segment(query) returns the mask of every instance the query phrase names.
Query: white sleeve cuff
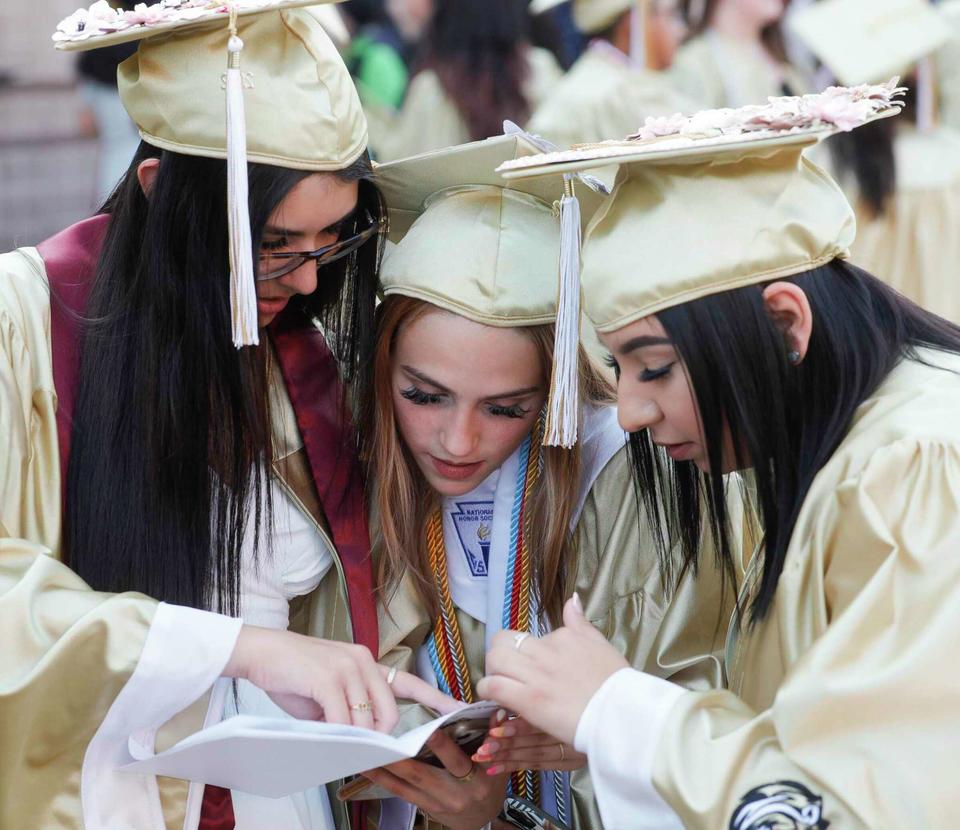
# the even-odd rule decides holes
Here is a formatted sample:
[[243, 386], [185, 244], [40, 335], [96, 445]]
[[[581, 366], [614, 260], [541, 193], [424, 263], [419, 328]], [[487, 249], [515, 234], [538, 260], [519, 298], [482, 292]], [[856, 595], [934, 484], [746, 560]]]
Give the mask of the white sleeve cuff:
[[629, 668], [624, 668], [612, 675], [591, 698], [580, 719], [575, 738], [575, 749], [587, 755], [591, 779], [604, 826], [608, 830], [670, 830], [683, 827], [677, 815], [654, 788], [652, 777], [654, 758], [666, 718], [677, 699], [687, 692], [675, 684]]
[[140, 741], [151, 742], [156, 729], [202, 696], [219, 677], [231, 656], [242, 626], [242, 620], [185, 607], [161, 603], [157, 608], [135, 670], [114, 701], [86, 750], [81, 773], [81, 789], [85, 828], [142, 827], [163, 826], [154, 777], [121, 773], [116, 768], [130, 761], [129, 742], [135, 733], [142, 733]]

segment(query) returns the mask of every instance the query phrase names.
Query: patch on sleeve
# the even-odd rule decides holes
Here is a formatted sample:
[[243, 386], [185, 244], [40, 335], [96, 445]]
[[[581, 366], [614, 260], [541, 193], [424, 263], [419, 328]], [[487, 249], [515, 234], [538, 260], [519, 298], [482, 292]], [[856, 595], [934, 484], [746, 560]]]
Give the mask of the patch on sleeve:
[[473, 577], [486, 577], [488, 573], [490, 544], [494, 507], [493, 501], [479, 501], [475, 502], [455, 502], [456, 511], [450, 511], [457, 533], [463, 554]]
[[729, 830], [808, 830], [826, 830], [830, 823], [822, 817], [822, 799], [798, 782], [784, 780], [760, 786], [751, 790], [742, 798], [729, 823]]

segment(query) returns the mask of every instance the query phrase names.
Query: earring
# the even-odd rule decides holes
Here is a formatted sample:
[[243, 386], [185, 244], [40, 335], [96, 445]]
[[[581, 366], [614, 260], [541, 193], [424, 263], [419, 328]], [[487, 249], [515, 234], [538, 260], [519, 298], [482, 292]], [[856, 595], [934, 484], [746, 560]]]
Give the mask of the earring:
[[801, 356], [799, 351], [793, 350], [788, 352], [787, 356], [790, 363], [794, 365], [799, 364], [801, 360]]

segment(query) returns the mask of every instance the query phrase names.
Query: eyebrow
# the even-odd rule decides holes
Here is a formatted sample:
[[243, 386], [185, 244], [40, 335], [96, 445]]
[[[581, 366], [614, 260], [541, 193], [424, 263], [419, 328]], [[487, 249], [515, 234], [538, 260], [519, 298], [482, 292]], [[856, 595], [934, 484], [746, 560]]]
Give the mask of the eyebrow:
[[618, 349], [618, 353], [623, 356], [637, 349], [645, 347], [661, 345], [672, 345], [672, 341], [668, 338], [651, 336], [638, 336], [626, 342]]
[[[422, 382], [432, 386], [445, 393], [452, 394], [450, 390], [427, 375], [410, 366], [402, 365], [401, 367], [404, 372]], [[526, 387], [486, 397], [484, 400], [496, 400], [514, 398], [520, 398], [540, 391], [540, 388], [536, 386]]]
[[[305, 231], [265, 224], [264, 229], [264, 233], [291, 238], [300, 238], [306, 235]], [[351, 217], [359, 209], [359, 204], [357, 204], [341, 217], [332, 222], [322, 230], [329, 231], [335, 226], [342, 223]]]

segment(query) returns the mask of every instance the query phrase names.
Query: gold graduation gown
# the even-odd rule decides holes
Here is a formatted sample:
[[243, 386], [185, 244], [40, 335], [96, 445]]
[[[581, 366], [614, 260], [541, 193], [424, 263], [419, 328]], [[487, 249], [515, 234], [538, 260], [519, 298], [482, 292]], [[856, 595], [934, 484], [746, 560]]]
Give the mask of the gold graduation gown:
[[804, 94], [809, 85], [800, 72], [788, 64], [775, 64], [772, 58], [768, 59], [759, 51], [761, 47], [730, 40], [711, 29], [684, 44], [679, 50], [669, 71], [678, 90], [704, 108], [738, 107], [750, 104], [764, 104], [770, 96], [779, 96], [785, 94], [781, 86], [784, 81], [789, 85], [793, 94]]
[[[368, 120], [371, 150], [378, 162], [386, 162], [449, 146], [466, 143], [472, 140], [468, 129], [456, 107], [443, 88], [435, 71], [426, 68], [414, 76], [409, 85], [404, 103], [400, 111], [394, 112], [370, 102], [365, 102], [365, 110]], [[529, 64], [529, 74], [524, 86], [524, 93], [533, 111], [563, 74], [551, 52], [532, 46], [526, 52]]]
[[527, 129], [564, 148], [576, 144], [623, 138], [637, 131], [648, 117], [669, 115], [679, 112], [694, 112], [695, 106], [676, 90], [668, 73], [648, 70], [631, 66], [625, 57], [617, 54], [615, 48], [605, 43], [598, 43], [589, 47], [548, 95], [531, 117]]
[[903, 125], [898, 130], [894, 146], [897, 178], [896, 189], [884, 214], [876, 218], [862, 203], [857, 203], [857, 237], [851, 248], [852, 261], [875, 275], [918, 304], [955, 323], [960, 323], [960, 207], [960, 131], [938, 126], [930, 132], [920, 132], [910, 125]]
[[[720, 655], [725, 622], [732, 602], [722, 605], [719, 575], [708, 565], [702, 570], [700, 579], [685, 578], [673, 596], [662, 583], [650, 529], [638, 511], [628, 452], [624, 447], [607, 463], [590, 490], [575, 530], [577, 561], [576, 589], [583, 601], [586, 616], [622, 651], [632, 666], [696, 689], [714, 688], [722, 682]], [[417, 599], [411, 578], [405, 578], [380, 613], [381, 661], [415, 671], [416, 654], [432, 630], [432, 621]], [[575, 830], [595, 830], [602, 826], [586, 768], [571, 774], [572, 820]], [[485, 674], [485, 625], [457, 608], [470, 675], [474, 683]]]
[[[81, 775], [86, 750], [110, 708], [135, 671], [159, 603], [135, 592], [113, 595], [95, 592], [57, 559], [61, 530], [61, 478], [50, 338], [50, 300], [44, 264], [36, 249], [27, 248], [0, 255], [0, 644], [0, 828], [82, 828]], [[291, 604], [291, 629], [343, 642], [351, 639], [351, 623], [342, 566], [327, 533], [291, 407], [277, 420], [275, 477], [320, 532], [334, 556], [335, 566], [314, 592]], [[207, 710], [209, 693], [165, 725], [156, 736], [158, 753], [202, 726]], [[188, 783], [162, 777], [158, 781], [165, 828], [176, 830], [186, 825]], [[338, 827], [348, 827], [347, 812], [334, 797], [330, 799]]]
[[[816, 477], [801, 508], [771, 609], [763, 622], [730, 639], [727, 655], [729, 690], [682, 694], [667, 715], [655, 755], [652, 779], [656, 789], [688, 828], [747, 830], [775, 825], [755, 823], [747, 817], [765, 796], [781, 807], [779, 827], [854, 828], [956, 828], [956, 771], [960, 739], [960, 645], [960, 375], [960, 357], [924, 350], [923, 357], [943, 370], [906, 359], [858, 410], [849, 432]], [[787, 820], [806, 807], [809, 823]]]

